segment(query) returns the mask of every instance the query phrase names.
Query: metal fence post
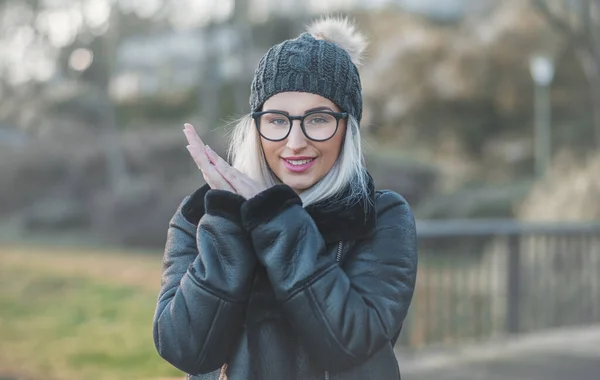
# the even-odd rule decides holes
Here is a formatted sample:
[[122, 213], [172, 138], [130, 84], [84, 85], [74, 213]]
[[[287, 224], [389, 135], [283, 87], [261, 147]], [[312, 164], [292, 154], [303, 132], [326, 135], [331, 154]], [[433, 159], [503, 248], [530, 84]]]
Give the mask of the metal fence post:
[[520, 332], [520, 290], [521, 285], [520, 282], [521, 278], [520, 274], [521, 270], [520, 266], [520, 235], [516, 234], [510, 234], [508, 240], [508, 254], [507, 277], [507, 306], [506, 310], [507, 330], [508, 333], [515, 334]]

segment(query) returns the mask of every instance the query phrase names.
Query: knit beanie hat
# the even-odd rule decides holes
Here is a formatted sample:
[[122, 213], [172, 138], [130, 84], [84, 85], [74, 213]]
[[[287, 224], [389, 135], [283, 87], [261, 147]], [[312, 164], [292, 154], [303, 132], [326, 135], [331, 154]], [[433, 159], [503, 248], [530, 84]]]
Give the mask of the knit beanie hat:
[[292, 91], [314, 93], [329, 99], [344, 111], [353, 116], [360, 122], [362, 115], [362, 99], [360, 78], [357, 66], [361, 63], [361, 56], [366, 46], [366, 40], [346, 18], [325, 18], [315, 22], [303, 33], [295, 39], [287, 40], [270, 48], [260, 61], [256, 70], [251, 87], [250, 104], [252, 112], [259, 111], [267, 99], [278, 93]]

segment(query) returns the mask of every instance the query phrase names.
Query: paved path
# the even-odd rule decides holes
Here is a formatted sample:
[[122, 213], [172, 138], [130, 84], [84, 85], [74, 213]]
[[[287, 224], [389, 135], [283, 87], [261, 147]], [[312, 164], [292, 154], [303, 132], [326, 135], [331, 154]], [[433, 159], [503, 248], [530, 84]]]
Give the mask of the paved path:
[[399, 357], [400, 365], [404, 380], [543, 380], [600, 380], [600, 326], [579, 329], [563, 330], [528, 336], [504, 342], [497, 342], [471, 346], [449, 352], [423, 352], [413, 356], [406, 355], [400, 352]]

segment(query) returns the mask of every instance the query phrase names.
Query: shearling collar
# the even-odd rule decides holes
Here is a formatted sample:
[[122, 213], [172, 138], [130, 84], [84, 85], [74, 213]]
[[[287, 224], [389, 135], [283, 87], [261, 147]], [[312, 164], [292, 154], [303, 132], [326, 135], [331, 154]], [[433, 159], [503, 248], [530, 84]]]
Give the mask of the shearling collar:
[[[342, 193], [339, 197], [326, 200], [310, 205], [305, 208], [316, 224], [324, 239], [327, 243], [359, 239], [369, 235], [375, 226], [376, 218], [374, 203], [375, 192], [373, 179], [368, 175], [368, 200], [358, 200], [349, 205], [345, 200], [347, 192]], [[204, 185], [191, 195], [183, 205], [181, 210], [185, 218], [194, 225], [198, 224], [200, 219], [205, 212], [205, 196], [210, 189], [208, 185]], [[232, 199], [223, 199], [222, 203], [231, 204]]]
[[376, 220], [376, 216], [374, 204], [375, 190], [372, 178], [368, 175], [369, 181], [368, 186], [369, 192], [368, 197], [368, 201], [363, 200], [359, 200], [349, 205], [342, 201], [346, 194], [344, 193], [339, 197], [333, 200], [328, 200], [311, 205], [305, 208], [317, 225], [326, 242], [354, 240], [368, 236], [372, 231], [375, 225]]

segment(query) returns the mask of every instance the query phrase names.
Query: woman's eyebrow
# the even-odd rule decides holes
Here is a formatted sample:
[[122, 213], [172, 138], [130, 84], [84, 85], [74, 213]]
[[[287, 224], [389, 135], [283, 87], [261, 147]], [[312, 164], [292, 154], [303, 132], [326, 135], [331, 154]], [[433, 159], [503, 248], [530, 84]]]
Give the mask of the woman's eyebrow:
[[268, 109], [263, 111], [264, 112], [277, 112], [282, 113], [288, 115], [290, 114], [287, 111], [275, 109]]
[[319, 107], [313, 108], [305, 111], [305, 113], [313, 112], [316, 111], [320, 111], [327, 110], [333, 112], [333, 110], [329, 107], [325, 106], [321, 106]]
[[[324, 106], [319, 106], [321, 107], [317, 107], [306, 110], [305, 113], [309, 113], [310, 112], [327, 110], [328, 111], [334, 112], [330, 107]], [[287, 111], [275, 109], [269, 109], [264, 111], [265, 112], [279, 112], [284, 114], [289, 115], [289, 112]]]

